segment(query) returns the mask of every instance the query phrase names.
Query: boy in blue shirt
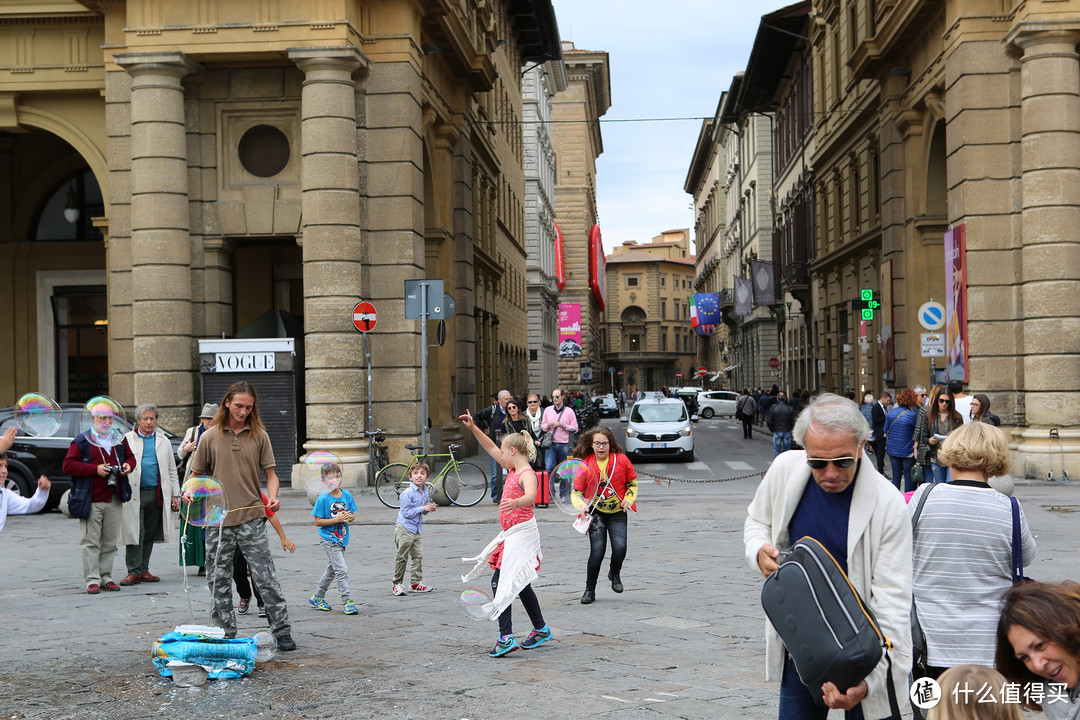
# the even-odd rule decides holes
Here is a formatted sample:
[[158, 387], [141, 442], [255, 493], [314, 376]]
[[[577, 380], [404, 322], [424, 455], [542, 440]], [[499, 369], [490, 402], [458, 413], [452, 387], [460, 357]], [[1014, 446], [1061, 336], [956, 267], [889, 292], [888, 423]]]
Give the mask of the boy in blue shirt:
[[328, 611], [332, 609], [324, 597], [332, 580], [336, 579], [340, 595], [344, 603], [343, 612], [347, 615], [357, 615], [358, 611], [350, 596], [347, 567], [344, 560], [344, 553], [349, 541], [349, 525], [358, 507], [349, 492], [340, 488], [341, 468], [335, 464], [327, 464], [321, 470], [323, 482], [332, 490], [319, 496], [312, 511], [314, 523], [319, 529], [320, 541], [328, 556], [328, 566], [321, 579], [315, 594], [309, 599], [309, 604], [319, 610]]
[[433, 588], [422, 584], [423, 563], [421, 537], [423, 515], [436, 511], [436, 505], [430, 501], [429, 492], [426, 485], [429, 475], [429, 468], [426, 463], [414, 462], [408, 473], [411, 484], [399, 497], [400, 507], [396, 525], [394, 538], [397, 549], [392, 591], [395, 596], [402, 596], [407, 593], [403, 584], [407, 561], [411, 557], [412, 561], [411, 576], [411, 591], [419, 593], [430, 592]]

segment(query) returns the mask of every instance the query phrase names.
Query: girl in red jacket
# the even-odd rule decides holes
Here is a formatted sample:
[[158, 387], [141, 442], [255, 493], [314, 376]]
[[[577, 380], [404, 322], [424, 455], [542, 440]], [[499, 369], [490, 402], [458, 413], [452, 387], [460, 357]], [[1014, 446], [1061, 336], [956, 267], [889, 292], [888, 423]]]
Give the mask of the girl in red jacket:
[[612, 548], [608, 577], [614, 593], [624, 592], [620, 574], [627, 548], [627, 510], [636, 511], [635, 501], [637, 493], [636, 471], [608, 427], [598, 427], [582, 434], [572, 456], [584, 460], [591, 470], [588, 480], [580, 479], [575, 482], [572, 500], [577, 508], [594, 516], [589, 530], [590, 552], [587, 568], [586, 588], [580, 602], [585, 605], [594, 602], [596, 585], [609, 536]]

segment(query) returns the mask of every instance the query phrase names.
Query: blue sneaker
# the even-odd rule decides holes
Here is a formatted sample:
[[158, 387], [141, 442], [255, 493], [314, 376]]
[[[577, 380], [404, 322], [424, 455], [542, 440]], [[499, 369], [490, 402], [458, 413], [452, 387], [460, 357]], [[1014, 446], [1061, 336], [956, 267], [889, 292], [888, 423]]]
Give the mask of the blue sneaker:
[[553, 635], [549, 627], [546, 625], [538, 630], [534, 629], [524, 641], [520, 645], [524, 650], [532, 649], [547, 641], [553, 639]]
[[500, 636], [499, 640], [489, 653], [489, 657], [495, 658], [502, 657], [520, 648], [520, 646], [513, 635], [508, 635], [504, 636]]
[[323, 596], [312, 595], [309, 599], [309, 605], [316, 609], [324, 611], [331, 611], [332, 607], [326, 602]]
[[354, 615], [358, 614], [358, 610], [356, 606], [353, 601], [350, 599], [344, 603], [343, 613], [346, 615]]

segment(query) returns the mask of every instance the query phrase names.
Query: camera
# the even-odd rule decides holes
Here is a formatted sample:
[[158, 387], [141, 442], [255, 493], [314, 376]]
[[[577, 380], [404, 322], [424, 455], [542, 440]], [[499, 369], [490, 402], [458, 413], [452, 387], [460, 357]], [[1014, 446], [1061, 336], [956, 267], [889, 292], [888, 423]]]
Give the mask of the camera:
[[107, 486], [112, 487], [116, 486], [119, 477], [121, 473], [122, 467], [115, 465], [106, 465], [106, 468], [109, 472], [107, 479]]

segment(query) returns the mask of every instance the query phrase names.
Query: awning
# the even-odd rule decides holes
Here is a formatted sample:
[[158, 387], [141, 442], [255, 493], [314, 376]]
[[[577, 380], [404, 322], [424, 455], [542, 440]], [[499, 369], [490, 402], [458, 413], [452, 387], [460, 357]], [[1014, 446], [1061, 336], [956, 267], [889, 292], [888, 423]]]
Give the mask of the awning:
[[708, 382], [716, 382], [720, 377], [721, 373], [717, 372], [718, 373], [714, 373], [709, 379]]
[[729, 372], [739, 367], [739, 366], [740, 365], [736, 364], [725, 368], [723, 372]]

